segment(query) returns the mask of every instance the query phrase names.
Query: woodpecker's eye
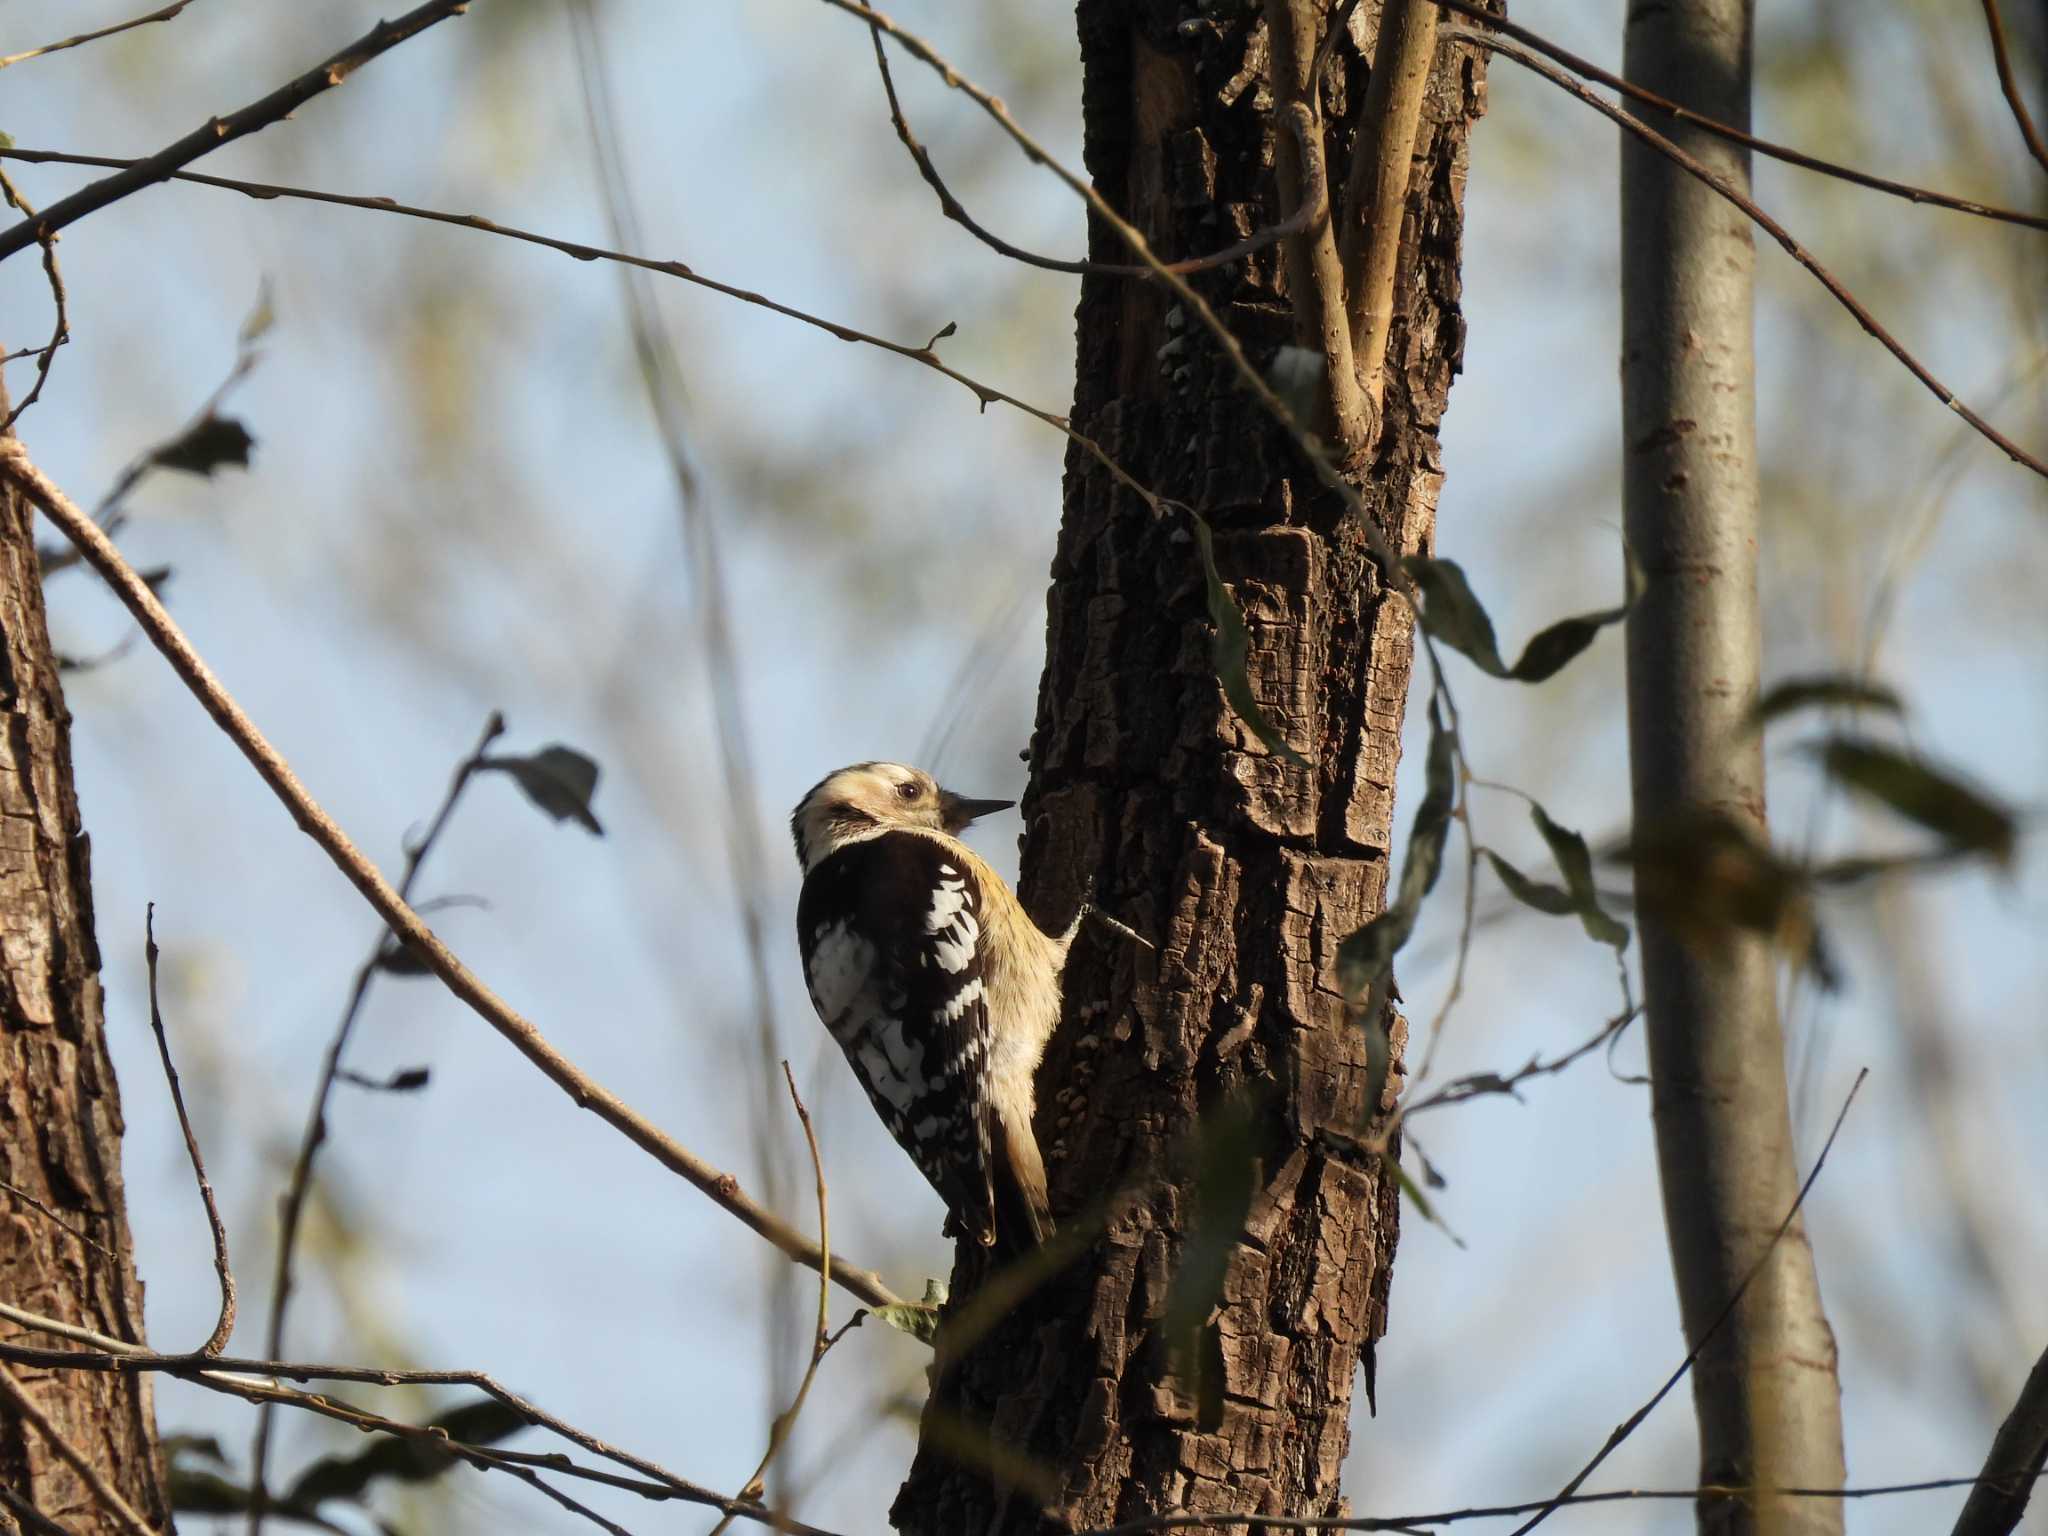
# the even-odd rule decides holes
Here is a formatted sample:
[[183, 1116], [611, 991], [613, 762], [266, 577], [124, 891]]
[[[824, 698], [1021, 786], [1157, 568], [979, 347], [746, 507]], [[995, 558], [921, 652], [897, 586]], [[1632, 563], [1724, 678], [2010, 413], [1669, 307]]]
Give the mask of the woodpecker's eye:
[[906, 781], [898, 786], [898, 793], [901, 798], [908, 801], [917, 799], [921, 793], [920, 786], [914, 781]]

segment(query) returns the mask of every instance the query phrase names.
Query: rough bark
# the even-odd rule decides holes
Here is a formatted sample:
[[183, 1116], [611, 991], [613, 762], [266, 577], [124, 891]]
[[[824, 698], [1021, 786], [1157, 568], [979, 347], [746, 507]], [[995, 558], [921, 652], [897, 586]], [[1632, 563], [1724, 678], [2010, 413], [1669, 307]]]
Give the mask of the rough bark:
[[[11, 1188], [0, 1191], [0, 1295], [17, 1306], [138, 1343], [143, 1341], [142, 1289], [135, 1275], [120, 1166], [122, 1122], [118, 1093], [107, 1051], [90, 892], [88, 839], [82, 830], [72, 775], [68, 717], [47, 629], [30, 507], [11, 487], [0, 483], [0, 1175]], [[149, 1378], [141, 1374], [34, 1371], [12, 1367], [26, 1392], [137, 1512], [161, 1530], [170, 1523], [161, 1485]], [[73, 1533], [113, 1532], [120, 1529], [79, 1477], [17, 1413], [0, 1401], [0, 1484]], [[0, 1321], [0, 1337], [21, 1334], [15, 1324]]]
[[[1696, 181], [1626, 135], [1622, 147], [1623, 383], [1626, 529], [1648, 584], [1628, 623], [1628, 689], [1635, 827], [1644, 835], [1718, 815], [1767, 836], [1761, 741], [1742, 721], [1758, 690], [1761, 646], [1757, 586], [1759, 494], [1755, 439], [1752, 235], [1746, 218]], [[1645, 912], [1642, 945], [1655, 1127], [1666, 1221], [1687, 1341], [1699, 1341], [1768, 1247], [1798, 1188], [1771, 943], [1751, 932], [1683, 936]], [[1844, 1477], [1836, 1355], [1803, 1222], [1795, 1221], [1727, 1321], [1714, 1332], [1692, 1374], [1704, 1485], [1838, 1487]], [[1632, 5], [1624, 53], [1627, 77], [1724, 123], [1749, 123], [1752, 0], [1697, 0], [1687, 5]], [[1698, 1513], [1703, 1532], [1841, 1531], [1840, 1500], [1757, 1498], [1703, 1499]], [[1652, 117], [1658, 127], [1738, 186], [1748, 186], [1747, 152], [1696, 130]]]
[[[1185, 516], [1156, 519], [1083, 452], [1069, 455], [1026, 815], [1024, 898], [1043, 921], [1063, 920], [1090, 876], [1100, 901], [1158, 941], [1154, 956], [1085, 935], [1068, 970], [1066, 1016], [1040, 1077], [1039, 1127], [1059, 1216], [1074, 1222], [1118, 1189], [1134, 1193], [1078, 1263], [1031, 1296], [936, 1380], [917, 1460], [892, 1514], [899, 1528], [931, 1536], [1093, 1527], [1163, 1510], [1341, 1515], [1355, 1376], [1385, 1329], [1399, 1198], [1381, 1163], [1359, 1145], [1371, 1119], [1364, 1040], [1331, 976], [1336, 943], [1381, 908], [1387, 878], [1392, 792], [1412, 657], [1408, 610], [1387, 596], [1363, 534], [1160, 286], [1092, 275], [1082, 282], [1075, 421], [1143, 482], [1201, 512], [1216, 528], [1217, 561], [1251, 628], [1250, 683], [1264, 709], [1312, 765], [1304, 771], [1260, 747], [1221, 699], [1200, 567]], [[1086, 165], [1096, 184], [1170, 258], [1213, 250], [1276, 220], [1275, 127], [1264, 21], [1246, 10], [1082, 0]], [[1458, 263], [1467, 133], [1484, 105], [1482, 64], [1445, 49], [1432, 75], [1404, 223], [1382, 438], [1354, 473], [1370, 514], [1396, 549], [1428, 549], [1442, 474], [1437, 429], [1462, 349]], [[1219, 1421], [1208, 1423], [1170, 1369], [1157, 1326], [1188, 1227], [1185, 1152], [1199, 1119], [1242, 1087], [1260, 1090], [1260, 1174], [1247, 1226], [1232, 1251], [1218, 1316], [1223, 1390]], [[1199, 284], [1257, 361], [1295, 338], [1283, 253], [1270, 249]], [[1349, 44], [1330, 69], [1323, 101], [1332, 179], [1341, 178], [1365, 71]], [[1126, 261], [1112, 231], [1094, 224], [1091, 256]], [[1051, 1485], [1043, 1505], [1014, 1476], [1034, 1467]], [[1353, 31], [1370, 57], [1371, 3]]]

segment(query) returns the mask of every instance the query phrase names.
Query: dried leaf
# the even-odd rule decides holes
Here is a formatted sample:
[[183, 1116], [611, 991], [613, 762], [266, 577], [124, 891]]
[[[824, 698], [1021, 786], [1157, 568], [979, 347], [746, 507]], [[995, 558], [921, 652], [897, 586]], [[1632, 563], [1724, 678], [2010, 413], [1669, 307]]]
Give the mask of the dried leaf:
[[1422, 1189], [1392, 1153], [1382, 1153], [1383, 1160], [1403, 1193], [1425, 1220], [1438, 1227], [1461, 1250], [1467, 1246], [1463, 1239], [1444, 1222]]
[[935, 1345], [942, 1308], [948, 1298], [949, 1286], [938, 1279], [927, 1279], [923, 1302], [887, 1304], [869, 1309], [870, 1315], [892, 1327], [917, 1339], [930, 1347]]
[[[377, 1439], [356, 1455], [321, 1458], [307, 1468], [284, 1495], [284, 1504], [307, 1511], [330, 1499], [360, 1500], [377, 1479], [419, 1483], [441, 1475], [461, 1459], [455, 1449], [408, 1437], [391, 1436]], [[495, 1444], [529, 1425], [525, 1416], [494, 1398], [481, 1398], [434, 1419], [428, 1427], [442, 1430], [450, 1440], [482, 1445]]]
[[1193, 518], [1195, 538], [1203, 569], [1210, 617], [1215, 628], [1214, 663], [1225, 697], [1238, 717], [1267, 748], [1300, 768], [1310, 766], [1267, 720], [1253, 696], [1248, 675], [1249, 633], [1237, 602], [1221, 578], [1214, 559], [1212, 535], [1207, 523], [1198, 516]]
[[208, 477], [224, 466], [247, 468], [255, 441], [239, 420], [208, 412], [177, 436], [151, 449], [147, 462], [156, 466]]
[[603, 829], [590, 808], [600, 771], [597, 762], [586, 755], [562, 744], [552, 744], [529, 756], [491, 756], [484, 758], [479, 766], [505, 772], [512, 776], [529, 800], [557, 821], [573, 819], [595, 835], [603, 836]]
[[1589, 848], [1579, 834], [1554, 822], [1541, 805], [1531, 802], [1532, 818], [1564, 877], [1572, 904], [1571, 911], [1578, 916], [1589, 937], [1618, 951], [1625, 950], [1629, 940], [1629, 928], [1604, 912], [1600, 905]]

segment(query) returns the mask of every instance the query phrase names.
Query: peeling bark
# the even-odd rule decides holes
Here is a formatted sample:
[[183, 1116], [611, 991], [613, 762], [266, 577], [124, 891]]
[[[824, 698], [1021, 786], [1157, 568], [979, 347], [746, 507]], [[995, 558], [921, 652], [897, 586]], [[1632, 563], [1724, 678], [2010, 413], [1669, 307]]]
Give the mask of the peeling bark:
[[[1071, 1222], [1119, 1189], [1133, 1192], [1088, 1252], [940, 1373], [894, 1523], [927, 1536], [1088, 1528], [1165, 1510], [1340, 1515], [1355, 1379], [1386, 1325], [1399, 1196], [1382, 1166], [1358, 1145], [1371, 1122], [1364, 1041], [1333, 981], [1336, 944], [1383, 906], [1400, 727], [1413, 659], [1410, 616], [1386, 594], [1361, 530], [1158, 285], [1090, 276], [1081, 287], [1075, 424], [1151, 487], [1202, 512], [1251, 633], [1250, 683], [1263, 710], [1312, 765], [1303, 770], [1266, 751], [1229, 711], [1216, 680], [1201, 570], [1184, 517], [1156, 520], [1082, 452], [1069, 454], [1026, 813], [1023, 894], [1042, 922], [1064, 921], [1089, 876], [1101, 901], [1158, 942], [1151, 956], [1085, 934], [1067, 971], [1067, 1014], [1040, 1077], [1040, 1124], [1057, 1214]], [[1088, 172], [1168, 259], [1216, 249], [1281, 217], [1265, 24], [1253, 14], [1086, 0], [1079, 6]], [[1394, 548], [1428, 550], [1442, 475], [1437, 429], [1462, 349], [1458, 263], [1467, 133], [1485, 104], [1482, 64], [1447, 48], [1432, 70], [1403, 230], [1381, 440], [1353, 482]], [[1261, 1089], [1261, 1179], [1217, 1309], [1224, 1391], [1220, 1422], [1207, 1425], [1169, 1368], [1158, 1325], [1190, 1217], [1182, 1163], [1199, 1117], [1239, 1089]], [[1295, 309], [1282, 252], [1271, 248], [1198, 283], [1256, 361], [1295, 338]], [[1365, 66], [1341, 45], [1323, 88], [1328, 164], [1345, 165]], [[1091, 224], [1090, 257], [1125, 261], [1112, 231]], [[1057, 1490], [1045, 1505], [1018, 1484], [1027, 1463]], [[962, 1254], [955, 1296], [976, 1278]]]
[[[106, 1043], [90, 891], [88, 840], [82, 830], [71, 769], [69, 719], [47, 630], [30, 507], [10, 485], [0, 484], [0, 1178], [48, 1207], [65, 1225], [10, 1191], [0, 1191], [0, 1295], [17, 1306], [133, 1342], [143, 1342], [142, 1289], [135, 1275], [120, 1166], [121, 1110]], [[17, 1367], [23, 1388], [139, 1513], [161, 1530], [170, 1524], [159, 1473], [150, 1378], [142, 1373], [37, 1372]], [[0, 1401], [0, 1483], [75, 1533], [120, 1531], [81, 1480], [15, 1412]], [[0, 1338], [22, 1336], [15, 1324], [0, 1321]]]

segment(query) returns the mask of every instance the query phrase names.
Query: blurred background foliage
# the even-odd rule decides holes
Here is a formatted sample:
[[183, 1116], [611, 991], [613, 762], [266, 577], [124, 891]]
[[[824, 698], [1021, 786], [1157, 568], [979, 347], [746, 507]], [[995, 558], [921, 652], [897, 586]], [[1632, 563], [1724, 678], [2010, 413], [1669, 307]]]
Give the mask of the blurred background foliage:
[[[910, 1293], [947, 1267], [937, 1204], [875, 1123], [809, 1015], [785, 932], [797, 885], [780, 815], [826, 769], [867, 756], [918, 758], [970, 793], [1015, 794], [1032, 716], [1064, 440], [919, 368], [669, 280], [652, 285], [685, 384], [688, 445], [718, 535], [736, 654], [722, 680], [612, 270], [471, 231], [178, 185], [135, 196], [65, 233], [73, 337], [20, 429], [42, 464], [83, 501], [190, 416], [232, 364], [237, 326], [267, 282], [278, 320], [230, 404], [259, 440], [249, 472], [147, 482], [122, 541], [139, 565], [170, 564], [173, 611], [352, 835], [392, 868], [490, 709], [505, 709], [517, 751], [564, 739], [601, 760], [603, 842], [548, 825], [499, 780], [467, 799], [420, 889], [488, 898], [438, 920], [460, 951], [585, 1067], [809, 1227], [808, 1166], [763, 1062], [789, 1056], [824, 1137], [836, 1246]], [[366, 1075], [430, 1064], [423, 1094], [341, 1092], [286, 1353], [298, 1357], [483, 1368], [590, 1430], [722, 1487], [746, 1475], [800, 1364], [816, 1294], [762, 1245], [568, 1104], [432, 983], [384, 978], [350, 1056]], [[2048, 1164], [2044, 859], [2030, 836], [2009, 873], [1961, 869], [1867, 892], [1826, 912], [1846, 986], [1786, 985], [1799, 1121], [1810, 1152], [1859, 1066], [1875, 1073], [1808, 1211], [1842, 1359], [1852, 1482], [1970, 1473], [2048, 1327], [2048, 1216], [2032, 1192]], [[188, 1346], [213, 1315], [207, 1242], [143, 1025], [142, 904], [157, 902], [167, 1015], [232, 1233], [245, 1300], [238, 1350], [260, 1338], [276, 1200], [327, 1037], [374, 922], [152, 656], [141, 650], [69, 679], [153, 1343]], [[1464, 1249], [1415, 1220], [1400, 1254], [1376, 1420], [1356, 1428], [1350, 1490], [1361, 1513], [1541, 1495], [1579, 1463], [1681, 1356], [1658, 1207], [1638, 1044], [1613, 1057], [1414, 1125]], [[891, 133], [862, 27], [805, 0], [716, 7], [596, 0], [646, 251], [911, 345], [954, 322], [947, 361], [1056, 412], [1071, 393], [1073, 279], [1002, 263], [943, 218]], [[2048, 788], [2044, 489], [1969, 436], [1767, 244], [1759, 321], [1770, 676], [1872, 665], [1914, 705], [1912, 736], [2033, 814]], [[1485, 595], [1506, 645], [1618, 590], [1615, 135], [1583, 107], [1499, 61], [1468, 187], [1467, 363], [1447, 420], [1441, 542]], [[202, 170], [421, 203], [602, 244], [606, 225], [564, 0], [483, 0]], [[1805, 0], [1760, 18], [1757, 131], [1821, 154], [1988, 201], [2048, 208], [1997, 88], [1976, 6]], [[1957, 390], [2037, 451], [2048, 439], [2043, 238], [1759, 162], [1758, 194]], [[0, 126], [25, 147], [137, 156], [273, 87], [375, 22], [370, 0], [250, 8], [199, 0], [181, 18], [7, 70]], [[1626, 777], [1615, 639], [1539, 690], [1501, 687], [1454, 663], [1474, 766], [1531, 792], [1597, 843], [1621, 833]], [[1474, 974], [1444, 1038], [1437, 1080], [1567, 1048], [1613, 1011], [1606, 954], [1483, 889]], [[778, 1489], [821, 1524], [875, 1530], [907, 1459], [926, 1355], [906, 1337], [869, 1325], [829, 1356]], [[1066, 9], [908, 1], [893, 9], [1078, 164], [1079, 67]], [[898, 68], [907, 112], [965, 204], [1018, 245], [1079, 255], [1079, 206], [925, 70]], [[712, 688], [735, 686], [753, 747], [775, 1030], [764, 1058], [743, 942]], [[376, 1498], [401, 1528], [563, 1528], [570, 1518], [507, 1482], [462, 1472]], [[1778, 836], [1818, 852], [1868, 847], [1872, 830], [1788, 748], [1773, 755]], [[1693, 1476], [1689, 1410], [1671, 1402], [1613, 1460], [1611, 1484], [1682, 1486]], [[1446, 991], [1459, 894], [1447, 879], [1401, 972], [1419, 1029]], [[116, 608], [76, 570], [50, 582], [58, 648], [96, 656], [125, 632]], [[8, 0], [0, 54], [123, 18], [113, 0]], [[1517, 18], [1603, 63], [1617, 60], [1622, 7], [1527, 3]], [[242, 1469], [249, 1411], [165, 1380], [163, 1426], [216, 1433]], [[6, 348], [48, 333], [44, 279], [28, 257], [0, 267]], [[1529, 868], [1542, 858], [1519, 804], [1478, 792], [1480, 834]], [[1858, 1530], [1926, 1530], [1960, 1501], [1938, 1494], [1858, 1506]], [[2006, 16], [2040, 117], [2048, 11], [2013, 0]], [[327, 1422], [281, 1419], [279, 1475], [357, 1439]], [[1682, 1504], [1574, 1512], [1574, 1530], [1688, 1530]], [[634, 1529], [696, 1528], [695, 1512], [598, 1499]], [[9, 164], [38, 205], [88, 173]], [[442, 1401], [381, 1392], [383, 1411], [428, 1417]], [[995, 822], [982, 846], [1013, 867], [1016, 823]]]

